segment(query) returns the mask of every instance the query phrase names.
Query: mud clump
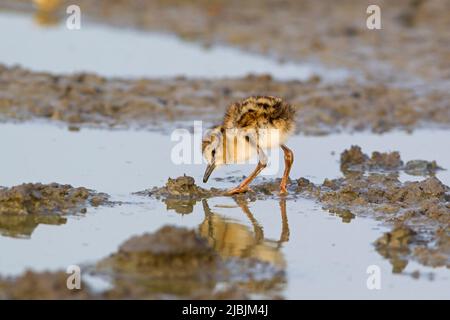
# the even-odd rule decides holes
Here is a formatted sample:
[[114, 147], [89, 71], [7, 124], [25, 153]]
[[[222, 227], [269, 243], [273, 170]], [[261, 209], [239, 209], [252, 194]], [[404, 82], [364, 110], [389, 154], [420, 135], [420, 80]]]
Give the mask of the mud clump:
[[53, 183], [51, 184], [29, 183], [9, 188], [0, 187], [0, 234], [5, 236], [23, 238], [28, 238], [39, 224], [60, 225], [66, 223], [65, 215], [82, 214], [87, 211], [87, 206], [99, 206], [108, 203], [108, 195], [101, 193], [97, 193], [93, 191], [82, 187], [76, 188], [69, 185], [64, 185]]
[[403, 165], [403, 163], [398, 152], [383, 153], [375, 151], [370, 158], [365, 154], [364, 154], [359, 146], [353, 146], [349, 149], [344, 151], [341, 155], [340, 162], [342, 171], [360, 171], [381, 169], [384, 170], [389, 170], [400, 169]]
[[432, 200], [445, 201], [446, 197], [445, 196], [449, 189], [448, 187], [435, 177], [431, 177], [426, 179], [419, 182], [408, 182], [404, 183], [403, 187], [396, 188], [391, 191], [388, 191], [387, 196], [390, 200], [394, 201], [398, 201], [406, 203], [416, 203], [425, 200]]
[[167, 210], [173, 210], [178, 213], [183, 214], [191, 214], [195, 205], [200, 200], [214, 196], [219, 196], [224, 194], [225, 190], [213, 189], [207, 190], [196, 185], [193, 177], [184, 175], [174, 179], [169, 178], [164, 187], [153, 187], [152, 189], [136, 192], [137, 195], [154, 197], [161, 200], [166, 204]]
[[165, 187], [168, 195], [178, 197], [176, 196], [187, 197], [194, 197], [207, 195], [208, 191], [202, 188], [198, 187], [195, 183], [195, 179], [191, 177], [185, 175], [174, 179], [169, 178], [167, 182]]
[[64, 185], [53, 183], [48, 185], [37, 183], [35, 184], [29, 183], [9, 188], [0, 188], [0, 215], [58, 215], [75, 214], [84, 211], [85, 206], [89, 204], [95, 206], [105, 203], [108, 197], [104, 194], [99, 194], [83, 187], [75, 188], [69, 185]]
[[367, 154], [363, 153], [359, 146], [351, 146], [351, 148], [343, 151], [341, 154], [340, 159], [341, 171], [347, 173], [357, 171], [363, 172], [366, 171], [403, 171], [408, 174], [424, 176], [429, 175], [435, 175], [436, 171], [444, 169], [437, 165], [436, 161], [429, 162], [424, 160], [412, 160], [404, 164], [398, 152], [397, 151], [389, 152], [382, 152], [374, 151], [370, 158]]
[[151, 189], [138, 192], [135, 194], [142, 195], [153, 196], [157, 198], [186, 199], [194, 199], [198, 200], [215, 195], [221, 194], [219, 190], [208, 190], [200, 187], [195, 184], [195, 178], [188, 176], [184, 175], [173, 179], [169, 177], [164, 187], [154, 187]]
[[367, 155], [364, 154], [359, 146], [352, 146], [349, 150], [345, 150], [341, 155], [340, 161], [341, 165], [341, 167], [343, 167], [347, 168], [351, 166], [362, 165], [366, 163], [368, 159]]

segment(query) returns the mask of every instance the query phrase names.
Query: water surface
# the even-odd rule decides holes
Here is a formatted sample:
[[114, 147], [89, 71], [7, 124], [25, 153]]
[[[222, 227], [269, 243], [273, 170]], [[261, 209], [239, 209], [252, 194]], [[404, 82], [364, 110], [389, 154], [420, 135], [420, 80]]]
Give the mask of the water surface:
[[[35, 270], [53, 270], [64, 269], [71, 264], [92, 263], [117, 250], [118, 245], [131, 236], [154, 231], [167, 224], [196, 228], [205, 231], [205, 203], [198, 202], [187, 215], [168, 210], [164, 203], [150, 198], [133, 196], [132, 192], [163, 184], [169, 176], [175, 177], [185, 173], [194, 177], [200, 183], [205, 165], [186, 164], [176, 165], [168, 160], [175, 142], [171, 141], [170, 135], [147, 131], [83, 129], [79, 132], [72, 132], [61, 126], [26, 122], [25, 124], [0, 124], [0, 143], [2, 147], [2, 167], [0, 179], [2, 185], [11, 186], [26, 182], [57, 182], [86, 187], [109, 193], [112, 199], [127, 202], [120, 206], [89, 209], [86, 215], [70, 217], [60, 225], [38, 224], [29, 237], [21, 239], [0, 235], [0, 275], [18, 275], [28, 268]], [[304, 199], [287, 200], [284, 204], [278, 199], [250, 202], [244, 208], [226, 196], [208, 200], [206, 204], [214, 214], [214, 225], [218, 228], [225, 226], [235, 235], [223, 243], [223, 247], [236, 249], [222, 250], [221, 254], [240, 255], [244, 252], [275, 263], [282, 263], [286, 266], [287, 282], [283, 295], [290, 298], [449, 298], [449, 270], [444, 268], [432, 269], [410, 262], [402, 274], [392, 274], [392, 265], [375, 251], [372, 242], [388, 229], [371, 219], [357, 217], [347, 223], [325, 211], [315, 201]], [[321, 137], [293, 136], [289, 143], [295, 153], [296, 162], [292, 172], [294, 178], [303, 176], [319, 184], [326, 177], [331, 178], [340, 176], [338, 158], [341, 151], [353, 144], [359, 144], [365, 152], [399, 150], [404, 160], [415, 159], [436, 160], [442, 167], [450, 168], [449, 151], [429, 141], [444, 141], [447, 131], [419, 130], [412, 134], [397, 132], [380, 135], [364, 133], [354, 135], [343, 134]], [[382, 272], [382, 289], [373, 291], [366, 288], [366, 270], [369, 265], [378, 265]], [[216, 173], [214, 177], [238, 176], [249, 173], [251, 165], [226, 167]], [[450, 183], [449, 171], [440, 171], [437, 176], [446, 184]], [[231, 187], [230, 183], [211, 180], [207, 186]], [[417, 270], [421, 272], [421, 279], [414, 279], [407, 274]], [[262, 235], [264, 239], [261, 245], [255, 246], [255, 238]], [[281, 174], [282, 166], [276, 174], [265, 176], [270, 179]], [[404, 175], [405, 180], [418, 178]], [[434, 280], [429, 279], [429, 273], [433, 273]]]
[[8, 13], [0, 13], [0, 37], [2, 41], [0, 55], [0, 62], [9, 65], [17, 64], [36, 71], [43, 71], [56, 73], [91, 72], [110, 77], [171, 77], [179, 75], [191, 77], [238, 77], [250, 74], [270, 74], [277, 79], [286, 80], [305, 80], [315, 74], [322, 76], [326, 81], [342, 80], [349, 73], [342, 69], [326, 69], [317, 63], [307, 62], [302, 64], [289, 62], [281, 63], [268, 57], [244, 52], [240, 50], [224, 46], [214, 46], [207, 49], [198, 44], [181, 40], [173, 35], [107, 27], [91, 23], [83, 23], [81, 30], [68, 30], [63, 22], [53, 27], [41, 27], [35, 24], [31, 16]]

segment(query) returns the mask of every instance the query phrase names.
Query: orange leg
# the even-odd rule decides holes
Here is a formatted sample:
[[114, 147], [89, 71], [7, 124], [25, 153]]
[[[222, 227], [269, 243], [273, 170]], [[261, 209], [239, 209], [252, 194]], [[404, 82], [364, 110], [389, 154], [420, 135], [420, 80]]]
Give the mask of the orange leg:
[[283, 149], [284, 155], [285, 167], [283, 176], [280, 185], [280, 194], [287, 194], [287, 187], [286, 189], [287, 182], [289, 178], [289, 174], [294, 160], [294, 156], [292, 151], [284, 145], [281, 145], [282, 151]]
[[230, 195], [236, 194], [243, 193], [249, 190], [248, 186], [263, 169], [266, 168], [267, 164], [267, 157], [264, 152], [257, 143], [258, 137], [256, 137], [256, 141], [255, 142], [255, 137], [250, 137], [249, 135], [249, 142], [252, 146], [256, 148], [258, 157], [258, 162], [257, 166], [253, 172], [246, 179], [242, 181], [240, 185], [232, 189], [227, 191], [227, 194]]
[[236, 194], [243, 193], [249, 190], [248, 186], [252, 181], [267, 165], [263, 163], [259, 162], [256, 168], [252, 173], [252, 174], [242, 181], [240, 185], [232, 189], [227, 191], [227, 194], [230, 195]]

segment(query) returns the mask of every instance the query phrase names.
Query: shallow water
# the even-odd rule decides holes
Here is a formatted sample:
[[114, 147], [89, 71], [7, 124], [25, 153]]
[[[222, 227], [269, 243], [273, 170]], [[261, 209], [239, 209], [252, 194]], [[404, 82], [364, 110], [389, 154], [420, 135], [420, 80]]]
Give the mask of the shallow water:
[[[175, 142], [170, 140], [170, 135], [145, 131], [83, 129], [79, 132], [72, 132], [55, 124], [0, 124], [0, 143], [2, 147], [0, 185], [11, 186], [26, 182], [57, 182], [87, 187], [110, 194], [114, 200], [125, 201], [120, 206], [91, 209], [83, 216], [67, 217], [67, 221], [60, 225], [37, 225], [30, 237], [21, 239], [0, 235], [0, 275], [17, 275], [29, 268], [36, 270], [59, 270], [73, 264], [91, 263], [115, 251], [120, 243], [132, 235], [154, 231], [167, 224], [198, 228], [205, 222], [204, 204], [200, 202], [195, 205], [192, 213], [183, 215], [167, 209], [164, 203], [148, 198], [129, 195], [133, 192], [164, 184], [168, 176], [175, 177], [185, 173], [194, 177], [200, 186], [204, 165], [189, 164], [177, 165], [168, 160]], [[282, 206], [277, 198], [247, 203], [250, 216], [230, 198], [221, 197], [208, 200], [207, 204], [215, 214], [215, 226], [225, 225], [234, 232], [232, 243], [225, 239], [222, 247], [235, 249], [225, 250], [221, 254], [240, 255], [243, 251], [273, 262], [286, 264], [287, 282], [283, 295], [290, 298], [449, 298], [450, 272], [444, 268], [432, 269], [410, 262], [402, 275], [393, 274], [391, 265], [375, 251], [372, 243], [386, 229], [374, 220], [358, 217], [347, 223], [323, 210], [314, 201], [303, 199], [287, 200], [284, 224]], [[339, 134], [321, 137], [293, 136], [289, 143], [295, 153], [296, 162], [292, 172], [293, 179], [303, 176], [317, 183], [340, 175], [338, 161], [340, 152], [352, 144], [359, 144], [365, 152], [399, 150], [403, 160], [420, 159], [435, 160], [445, 168], [450, 168], [450, 151], [433, 141], [445, 141], [449, 131], [419, 130], [412, 134], [397, 132], [380, 135], [366, 133], [354, 134]], [[382, 276], [382, 290], [368, 290], [366, 286], [368, 265], [379, 265]], [[226, 167], [215, 173], [214, 177], [240, 176], [249, 172], [251, 165]], [[260, 230], [260, 226], [266, 239], [261, 246], [255, 248], [253, 239]], [[439, 171], [438, 176], [446, 185], [450, 184], [449, 171]], [[211, 180], [207, 186], [230, 187], [229, 183]], [[419, 269], [422, 276], [416, 280], [407, 274]], [[418, 178], [404, 175], [403, 180]], [[434, 273], [434, 282], [427, 276]], [[251, 222], [253, 217], [257, 224]]]
[[[170, 134], [144, 131], [83, 129], [79, 132], [70, 132], [64, 127], [46, 123], [1, 124], [0, 129], [0, 186], [11, 186], [27, 182], [55, 182], [87, 187], [111, 194], [112, 200], [123, 201], [122, 206], [90, 208], [85, 215], [70, 216], [52, 225], [35, 222], [29, 223], [21, 238], [9, 237], [0, 227], [0, 275], [18, 275], [28, 268], [35, 270], [61, 270], [73, 264], [93, 263], [115, 251], [119, 244], [133, 235], [154, 231], [167, 224], [197, 228], [204, 233], [206, 204], [214, 214], [213, 227], [220, 228], [225, 225], [233, 235], [222, 242], [222, 255], [253, 255], [261, 259], [286, 266], [287, 283], [282, 295], [287, 298], [449, 298], [450, 276], [448, 269], [432, 269], [410, 262], [402, 274], [393, 274], [391, 265], [375, 251], [372, 243], [387, 229], [374, 220], [358, 217], [347, 223], [325, 211], [311, 199], [287, 199], [285, 212], [278, 198], [247, 203], [248, 210], [241, 208], [230, 198], [216, 198], [194, 205], [191, 213], [182, 215], [168, 209], [164, 203], [153, 199], [131, 195], [132, 192], [163, 185], [168, 178], [186, 174], [194, 177], [200, 186], [205, 165], [199, 164], [175, 165], [171, 160], [171, 151], [176, 142], [170, 139]], [[36, 71], [63, 73], [87, 71], [106, 76], [135, 77], [171, 77], [178, 75], [193, 77], [235, 77], [253, 73], [268, 73], [280, 80], [296, 79], [302, 80], [316, 74], [331, 82], [349, 76], [347, 71], [326, 69], [314, 64], [279, 63], [272, 59], [217, 45], [208, 49], [169, 35], [111, 28], [83, 22], [81, 31], [68, 31], [63, 24], [47, 28], [38, 27], [30, 16], [0, 12], [0, 36], [2, 40], [0, 62], [9, 65], [18, 64]], [[294, 150], [296, 162], [291, 174], [292, 178], [305, 177], [316, 183], [339, 176], [339, 153], [353, 144], [360, 145], [365, 153], [398, 150], [404, 161], [416, 159], [435, 160], [445, 168], [450, 169], [450, 150], [436, 141], [448, 141], [448, 130], [419, 130], [410, 135], [399, 131], [377, 136], [371, 133], [339, 134], [322, 137], [293, 136], [287, 144]], [[253, 167], [246, 165], [223, 168], [214, 173], [207, 186], [230, 187], [229, 183], [213, 179], [248, 174]], [[371, 264], [381, 267], [381, 290], [367, 290], [367, 270]], [[271, 178], [281, 175], [282, 167], [277, 167], [279, 152], [271, 155], [271, 165], [262, 173]], [[437, 178], [450, 185], [450, 171], [440, 171]], [[100, 279], [88, 277], [87, 281], [99, 289], [106, 285]], [[262, 233], [265, 241], [255, 247], [254, 238]], [[422, 179], [401, 173], [402, 181]], [[421, 278], [413, 279], [408, 273], [420, 270]]]
[[[53, 27], [40, 27], [35, 24], [31, 16], [7, 13], [0, 13], [0, 37], [2, 41], [0, 56], [0, 62], [9, 65], [17, 64], [36, 71], [67, 73], [87, 71], [97, 73], [104, 76], [121, 77], [172, 77], [178, 75], [193, 77], [235, 77], [244, 76], [250, 73], [256, 74], [269, 73], [277, 79], [286, 80], [305, 80], [315, 74], [322, 76], [325, 80], [335, 81], [347, 76], [348, 72], [341, 69], [331, 70], [314, 63], [280, 63], [273, 59], [223, 46], [214, 46], [208, 49], [197, 44], [188, 42], [167, 34], [143, 32], [132, 30], [110, 28], [91, 23], [83, 23], [81, 29], [72, 31], [66, 28], [64, 21]], [[14, 29], [14, 36], [10, 33]]]

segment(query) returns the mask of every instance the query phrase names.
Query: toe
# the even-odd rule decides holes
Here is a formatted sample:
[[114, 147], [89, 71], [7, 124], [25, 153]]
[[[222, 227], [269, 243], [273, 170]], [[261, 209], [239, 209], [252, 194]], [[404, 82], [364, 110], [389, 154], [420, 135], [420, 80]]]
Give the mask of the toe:
[[238, 188], [234, 188], [230, 190], [228, 190], [226, 194], [228, 195], [232, 195], [244, 193], [248, 191], [248, 188], [242, 188], [236, 187]]

